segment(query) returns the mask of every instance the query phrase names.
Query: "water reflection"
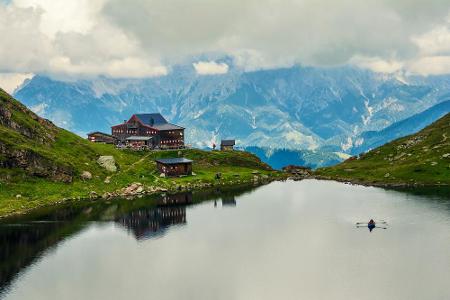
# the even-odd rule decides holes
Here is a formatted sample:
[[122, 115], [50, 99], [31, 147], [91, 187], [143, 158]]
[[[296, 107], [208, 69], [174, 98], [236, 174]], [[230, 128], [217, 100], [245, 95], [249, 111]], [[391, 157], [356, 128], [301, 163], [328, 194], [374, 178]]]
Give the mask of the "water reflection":
[[131, 212], [115, 221], [127, 229], [130, 233], [131, 231], [137, 240], [145, 239], [162, 236], [169, 227], [175, 225], [181, 225], [186, 224], [186, 206], [170, 206], [168, 207], [160, 207], [149, 209], [143, 209]]
[[236, 206], [236, 200], [234, 195], [229, 195], [222, 197], [222, 206], [229, 206], [233, 207]]
[[80, 230], [79, 223], [76, 218], [80, 218], [80, 210], [74, 207], [69, 207], [63, 210], [55, 211], [48, 214], [44, 214], [40, 220], [30, 220], [26, 219], [19, 222], [13, 222], [0, 225], [0, 293], [21, 269], [28, 266], [46, 250], [58, 243], [68, 235], [75, 233]]
[[[0, 283], [5, 299], [162, 299], [351, 299], [355, 298], [378, 299], [450, 299], [450, 290], [445, 288], [450, 274], [449, 237], [449, 198], [431, 195], [423, 196], [329, 182], [304, 181], [298, 182], [274, 183], [256, 190], [244, 189], [229, 191], [215, 190], [192, 194], [165, 195], [158, 198], [86, 203], [42, 211], [38, 214], [8, 221], [0, 226]], [[366, 230], [370, 217], [381, 224], [383, 220], [389, 221], [389, 229], [381, 234], [377, 228], [370, 235]], [[357, 231], [354, 226], [356, 221], [365, 222], [365, 228]], [[369, 272], [372, 279], [366, 280]], [[369, 257], [366, 253], [377, 253]], [[195, 205], [206, 200], [212, 201]]]
[[25, 268], [31, 265], [48, 251], [67, 238], [77, 234], [91, 222], [108, 222], [112, 221], [122, 226], [138, 240], [160, 237], [172, 226], [186, 224], [186, 207], [209, 199], [224, 194], [227, 199], [234, 199], [234, 195], [239, 195], [249, 192], [255, 188], [242, 187], [237, 189], [206, 191], [201, 192], [194, 195], [190, 192], [175, 194], [164, 194], [159, 196], [133, 200], [127, 200], [108, 202], [96, 202], [80, 203], [53, 208], [38, 210], [29, 215], [7, 219], [0, 221], [0, 296], [6, 292], [11, 281]]

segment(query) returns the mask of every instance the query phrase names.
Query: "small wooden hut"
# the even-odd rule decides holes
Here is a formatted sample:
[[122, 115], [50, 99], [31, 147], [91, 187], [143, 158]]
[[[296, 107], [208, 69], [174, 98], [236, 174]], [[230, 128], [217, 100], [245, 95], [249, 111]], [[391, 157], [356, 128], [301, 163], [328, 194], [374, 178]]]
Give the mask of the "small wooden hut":
[[158, 171], [163, 174], [166, 176], [173, 176], [192, 175], [192, 165], [193, 161], [185, 158], [169, 158], [165, 159], [160, 159], [156, 160], [157, 166]]
[[220, 147], [221, 151], [233, 151], [234, 149], [235, 144], [235, 140], [222, 140], [221, 143]]

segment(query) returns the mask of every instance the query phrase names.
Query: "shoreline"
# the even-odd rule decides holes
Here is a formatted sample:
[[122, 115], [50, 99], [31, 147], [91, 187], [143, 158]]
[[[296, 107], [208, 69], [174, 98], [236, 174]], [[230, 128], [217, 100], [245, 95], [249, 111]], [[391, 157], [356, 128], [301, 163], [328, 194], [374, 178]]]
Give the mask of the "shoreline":
[[[31, 208], [22, 209], [6, 214], [0, 215], [0, 221], [10, 218], [22, 216], [33, 213], [35, 211], [41, 209], [54, 207], [60, 205], [64, 205], [72, 203], [79, 203], [85, 201], [108, 201], [121, 200], [132, 201], [139, 198], [162, 195], [166, 193], [169, 194], [174, 194], [190, 192], [198, 192], [213, 189], [225, 188], [254, 187], [260, 187], [276, 181], [281, 181], [289, 179], [281, 173], [281, 176], [267, 176], [269, 177], [257, 176], [258, 180], [255, 179], [246, 181], [234, 182], [227, 182], [207, 183], [195, 185], [179, 185], [169, 188], [150, 186], [151, 189], [139, 188], [144, 186], [137, 182], [131, 183], [127, 186], [112, 193], [107, 192], [103, 195], [96, 194], [85, 197], [63, 198], [58, 201], [47, 203]], [[130, 193], [119, 193], [134, 185], [138, 188]]]
[[[72, 203], [79, 203], [85, 201], [110, 201], [121, 200], [132, 201], [139, 198], [162, 195], [166, 193], [171, 195], [180, 193], [205, 191], [223, 188], [256, 187], [260, 187], [278, 181], [284, 181], [289, 180], [300, 181], [306, 179], [312, 179], [324, 181], [333, 181], [345, 184], [349, 184], [370, 187], [374, 187], [398, 190], [399, 189], [445, 187], [450, 187], [450, 184], [440, 183], [416, 183], [412, 184], [401, 182], [396, 183], [376, 182], [370, 182], [353, 179], [343, 178], [338, 178], [320, 175], [314, 175], [303, 177], [298, 177], [287, 174], [281, 173], [277, 176], [256, 176], [251, 180], [236, 182], [222, 182], [206, 183], [194, 185], [189, 184], [183, 185], [175, 185], [169, 188], [158, 186], [145, 187], [141, 184], [137, 182], [131, 183], [127, 186], [114, 192], [107, 192], [103, 195], [91, 194], [87, 197], [62, 198], [61, 200], [44, 204], [31, 208], [22, 209], [6, 214], [0, 215], [0, 221], [10, 218], [27, 215], [32, 213], [40, 209], [55, 207], [59, 205], [66, 205]], [[133, 187], [128, 193], [124, 190]]]
[[320, 175], [312, 175], [312, 176], [308, 178], [312, 179], [334, 181], [343, 183], [347, 183], [369, 187], [389, 188], [393, 189], [398, 188], [422, 188], [431, 187], [429, 188], [436, 187], [449, 187], [450, 184], [446, 183], [418, 183], [416, 182], [412, 184], [405, 182], [391, 182], [393, 183], [385, 182], [376, 182], [364, 181], [356, 179], [340, 178], [326, 176]]

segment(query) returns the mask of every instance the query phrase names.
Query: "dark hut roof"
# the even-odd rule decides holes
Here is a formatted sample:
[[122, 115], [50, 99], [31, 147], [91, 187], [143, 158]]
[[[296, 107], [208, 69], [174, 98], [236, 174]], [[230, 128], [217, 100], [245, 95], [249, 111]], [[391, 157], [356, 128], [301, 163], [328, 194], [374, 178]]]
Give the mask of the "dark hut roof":
[[235, 140], [222, 140], [221, 143], [222, 146], [234, 146], [235, 144]]
[[143, 114], [136, 114], [135, 116], [140, 119], [143, 123], [150, 126], [166, 124], [168, 123], [166, 119], [159, 113], [147, 113]]
[[193, 161], [185, 158], [167, 158], [165, 159], [159, 159], [155, 160], [155, 161], [160, 163], [169, 165], [172, 164], [190, 163], [194, 162]]

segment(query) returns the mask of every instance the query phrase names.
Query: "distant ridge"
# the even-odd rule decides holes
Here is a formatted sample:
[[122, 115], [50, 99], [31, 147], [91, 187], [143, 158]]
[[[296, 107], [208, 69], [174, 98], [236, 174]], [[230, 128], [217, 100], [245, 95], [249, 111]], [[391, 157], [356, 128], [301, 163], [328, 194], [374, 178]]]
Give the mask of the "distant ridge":
[[316, 174], [323, 178], [349, 181], [357, 183], [390, 186], [429, 185], [450, 185], [450, 113], [446, 115], [417, 133], [393, 141], [370, 151], [357, 158], [353, 157], [338, 165], [331, 167], [319, 169]]
[[368, 131], [360, 135], [360, 138], [364, 139], [364, 143], [352, 150], [352, 153], [358, 154], [367, 150], [372, 149], [398, 138], [412, 134], [422, 129], [450, 112], [450, 100], [438, 104], [424, 111], [413, 116], [393, 124], [380, 131]]

